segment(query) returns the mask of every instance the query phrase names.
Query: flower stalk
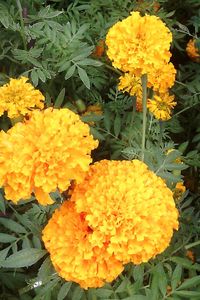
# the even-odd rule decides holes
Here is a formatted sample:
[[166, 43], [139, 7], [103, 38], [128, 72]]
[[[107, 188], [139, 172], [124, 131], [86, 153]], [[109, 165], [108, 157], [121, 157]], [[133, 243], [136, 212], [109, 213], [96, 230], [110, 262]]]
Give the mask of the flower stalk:
[[142, 141], [141, 156], [141, 160], [144, 161], [145, 143], [146, 136], [146, 132], [147, 114], [147, 74], [143, 74], [141, 78], [142, 84], [142, 98], [143, 116], [142, 134]]
[[25, 35], [25, 29], [23, 16], [23, 12], [20, 0], [16, 0], [16, 2], [19, 12], [20, 19], [21, 29], [20, 33], [22, 38], [24, 49], [25, 50], [27, 50], [27, 45]]

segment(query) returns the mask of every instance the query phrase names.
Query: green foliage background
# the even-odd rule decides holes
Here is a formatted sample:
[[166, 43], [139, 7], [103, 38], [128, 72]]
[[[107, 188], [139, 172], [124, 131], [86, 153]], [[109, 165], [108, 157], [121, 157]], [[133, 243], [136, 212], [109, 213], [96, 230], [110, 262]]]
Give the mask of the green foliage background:
[[[161, 0], [132, 1], [126, 0], [89, 1], [83, 0], [68, 1], [58, 0], [47, 1], [37, 0], [24, 1], [0, 0], [0, 34], [1, 38], [0, 49], [0, 82], [2, 86], [11, 77], [28, 76], [34, 85], [46, 95], [45, 106], [67, 107], [80, 114], [83, 121], [91, 124], [91, 132], [100, 142], [100, 149], [94, 153], [94, 159], [131, 159], [139, 157], [141, 150], [141, 134], [142, 114], [136, 111], [135, 99], [117, 90], [117, 85], [120, 72], [112, 68], [105, 52], [101, 57], [95, 56], [94, 51], [100, 40], [104, 40], [108, 29], [116, 22], [129, 15], [132, 10], [138, 10], [142, 13], [156, 14], [167, 24], [173, 33], [172, 60], [177, 70], [177, 77], [173, 90], [178, 104], [171, 119], [166, 122], [160, 122], [150, 117], [147, 121], [147, 135], [145, 161], [154, 172], [165, 180], [171, 189], [183, 178], [188, 189], [177, 204], [180, 214], [180, 230], [175, 233], [170, 246], [164, 253], [148, 263], [137, 266], [127, 265], [124, 272], [111, 284], [106, 284], [103, 288], [84, 290], [74, 283], [63, 281], [54, 270], [49, 257], [41, 241], [41, 232], [53, 212], [63, 202], [63, 197], [58, 193], [51, 193], [55, 203], [52, 207], [44, 207], [35, 203], [34, 197], [18, 206], [5, 201], [3, 189], [0, 194], [0, 233], [0, 299], [9, 300], [19, 299], [26, 300], [32, 299], [37, 300], [98, 300], [102, 299], [147, 300], [156, 300], [167, 299], [171, 300], [200, 299], [200, 226], [199, 222], [200, 202], [199, 178], [200, 156], [200, 79], [199, 74], [200, 64], [190, 61], [185, 52], [186, 44], [191, 37], [197, 38], [197, 46], [200, 50], [199, 36], [200, 24], [200, 4], [198, 0], [187, 0], [183, 1]], [[90, 104], [99, 104], [102, 108], [102, 115], [83, 115]], [[7, 130], [11, 125], [10, 120], [5, 115], [0, 118], [0, 129]], [[188, 250], [193, 250], [195, 262], [191, 261], [186, 255]], [[160, 4], [159, 10], [155, 10], [155, 2]], [[176, 163], [180, 157], [183, 163]], [[169, 153], [168, 149], [176, 149]]]

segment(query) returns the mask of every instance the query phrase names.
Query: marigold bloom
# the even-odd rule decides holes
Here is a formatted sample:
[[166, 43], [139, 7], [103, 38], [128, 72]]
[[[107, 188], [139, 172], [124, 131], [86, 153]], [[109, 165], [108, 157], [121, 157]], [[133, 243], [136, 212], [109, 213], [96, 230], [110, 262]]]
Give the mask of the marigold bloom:
[[92, 160], [90, 156], [91, 152], [98, 144], [89, 133], [89, 126], [81, 121], [78, 115], [67, 109], [55, 109], [49, 108], [43, 111], [36, 110], [32, 112], [30, 119], [22, 123], [18, 123], [7, 132], [0, 132], [0, 186], [4, 186], [6, 198], [16, 203], [21, 199], [25, 199], [30, 198], [32, 192], [34, 192], [38, 201], [45, 205], [53, 202], [48, 194], [58, 188], [62, 191], [66, 190], [70, 184], [71, 179], [80, 182], [83, 178], [86, 171], [87, 171]]
[[176, 103], [174, 100], [174, 96], [173, 95], [171, 96], [168, 94], [162, 94], [158, 95], [154, 95], [154, 98], [148, 100], [147, 106], [149, 109], [149, 110], [155, 117], [156, 118], [160, 120], [164, 120], [165, 121], [170, 119], [171, 117], [171, 110], [175, 107]]
[[175, 69], [173, 64], [170, 62], [171, 63], [163, 64], [161, 65], [159, 69], [155, 70], [148, 74], [148, 87], [152, 88], [155, 91], [161, 93], [159, 94], [165, 93], [174, 85], [176, 73], [176, 69]]
[[190, 39], [186, 47], [186, 50], [187, 54], [191, 59], [192, 60], [196, 62], [200, 62], [200, 52], [198, 48], [196, 47], [195, 42], [196, 44], [196, 39]]
[[140, 77], [136, 77], [135, 75], [128, 72], [122, 76], [121, 75], [119, 79], [120, 81], [118, 87], [118, 89], [124, 91], [122, 92], [127, 92], [132, 96], [136, 96], [136, 107], [138, 111], [141, 111], [142, 109], [142, 92], [141, 79]]
[[176, 202], [179, 202], [181, 198], [185, 192], [186, 191], [186, 187], [184, 186], [183, 182], [178, 182], [175, 187], [173, 193], [174, 198]]
[[122, 263], [117, 260], [114, 256], [106, 252], [106, 245], [100, 247], [94, 246], [90, 238], [93, 234], [93, 230], [88, 225], [88, 223], [85, 218], [85, 214], [80, 214], [76, 212], [75, 205], [72, 201], [67, 201], [58, 209], [55, 212], [44, 229], [42, 238], [48, 251], [49, 251], [52, 262], [59, 275], [68, 281], [74, 281], [80, 284], [82, 288], [95, 287], [100, 287], [104, 285], [104, 281], [112, 282], [123, 270]]
[[123, 265], [130, 262], [137, 264], [147, 261], [163, 251], [169, 244], [173, 233], [173, 229], [178, 229], [178, 213], [175, 207], [172, 193], [167, 187], [163, 180], [150, 171], [144, 163], [138, 160], [128, 161], [111, 161], [104, 160], [91, 165], [83, 182], [75, 185], [72, 192], [71, 199], [63, 204], [55, 213], [43, 231], [43, 241], [50, 254], [53, 264], [60, 275], [67, 280], [72, 280], [78, 283], [84, 288], [93, 287], [99, 287], [103, 285], [105, 281], [109, 282], [118, 276], [123, 269]]
[[22, 77], [18, 79], [10, 79], [10, 82], [0, 87], [0, 114], [1, 116], [4, 112], [7, 112], [9, 118], [15, 118], [19, 116], [19, 115], [23, 115], [30, 114], [30, 110], [33, 108], [37, 108], [42, 109], [44, 106], [43, 100], [45, 99], [41, 92], [39, 90], [35, 89], [33, 85], [27, 82], [29, 79], [25, 77]]
[[139, 12], [132, 12], [130, 16], [123, 20], [116, 23], [110, 28], [106, 37], [106, 44], [108, 48], [107, 53], [108, 56], [112, 62], [113, 66], [125, 72], [129, 72], [133, 73], [137, 76], [141, 76], [143, 74], [147, 74], [151, 73], [153, 69], [159, 69], [161, 63], [168, 63], [171, 55], [169, 51], [171, 40], [172, 42], [172, 35], [170, 31], [162, 21], [162, 20], [155, 16], [146, 15], [142, 17]]

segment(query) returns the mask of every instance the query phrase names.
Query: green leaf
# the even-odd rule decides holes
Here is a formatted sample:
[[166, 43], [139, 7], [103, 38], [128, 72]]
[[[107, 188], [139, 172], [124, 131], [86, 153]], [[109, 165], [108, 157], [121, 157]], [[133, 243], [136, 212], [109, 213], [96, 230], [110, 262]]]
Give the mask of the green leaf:
[[181, 279], [182, 272], [182, 268], [181, 265], [178, 264], [175, 269], [172, 275], [171, 283], [172, 289], [173, 290], [177, 287]]
[[13, 236], [8, 234], [2, 233], [0, 233], [0, 243], [8, 243], [12, 242], [16, 240], [16, 237]]
[[200, 276], [196, 276], [185, 280], [177, 289], [177, 290], [182, 289], [180, 290], [190, 288], [195, 286], [199, 284], [200, 284]]
[[63, 284], [58, 294], [57, 299], [58, 300], [64, 300], [64, 299], [67, 295], [71, 287], [72, 283], [73, 282], [67, 282]]
[[39, 260], [47, 253], [46, 250], [43, 250], [32, 248], [28, 249], [24, 249], [17, 252], [11, 255], [6, 259], [2, 265], [3, 267], [10, 268], [17, 268], [28, 267], [34, 264]]
[[90, 89], [90, 81], [88, 76], [85, 70], [79, 67], [78, 68], [78, 73], [80, 77], [81, 80], [85, 86], [89, 89]]
[[5, 227], [9, 229], [13, 232], [20, 233], [27, 233], [26, 229], [21, 225], [11, 219], [4, 218], [0, 218], [0, 223]]
[[116, 137], [118, 137], [121, 129], [121, 119], [120, 115], [117, 115], [114, 121], [114, 133]]
[[39, 279], [44, 279], [48, 276], [52, 274], [53, 268], [51, 261], [49, 256], [47, 257], [45, 258], [47, 259], [45, 259], [40, 267], [37, 275]]
[[196, 263], [194, 265], [193, 262], [188, 259], [174, 256], [175, 257], [171, 257], [170, 260], [182, 266], [187, 269], [200, 270], [200, 265]]
[[32, 70], [30, 76], [31, 74], [31, 79], [33, 83], [34, 86], [37, 86], [38, 84], [38, 79], [39, 81], [38, 75], [36, 69], [34, 69]]
[[72, 299], [70, 300], [80, 300], [83, 294], [83, 289], [82, 289], [78, 286], [77, 286], [74, 291], [73, 294]]
[[65, 96], [65, 88], [63, 88], [60, 92], [56, 99], [54, 106], [54, 108], [60, 108], [64, 100]]
[[183, 290], [185, 291], [177, 291], [173, 292], [173, 295], [181, 296], [185, 298], [190, 299], [196, 298], [200, 299], [200, 292], [192, 291], [187, 291]]
[[45, 82], [46, 81], [46, 77], [44, 73], [41, 69], [37, 69], [38, 76], [42, 82]]
[[105, 140], [105, 138], [98, 130], [93, 127], [90, 127], [90, 132], [93, 136], [95, 139], [101, 140]]
[[65, 80], [67, 80], [72, 77], [75, 71], [76, 67], [76, 65], [72, 65], [68, 70], [65, 76]]
[[109, 110], [107, 109], [105, 109], [104, 114], [104, 123], [105, 129], [109, 132], [110, 132], [111, 126], [111, 114]]
[[104, 116], [97, 115], [94, 113], [89, 114], [91, 115], [81, 116], [81, 120], [84, 122], [96, 122], [100, 121], [103, 117]]
[[5, 202], [3, 195], [2, 195], [0, 191], [0, 211], [4, 213], [4, 215], [6, 211]]
[[109, 289], [101, 288], [100, 288], [96, 290], [96, 296], [103, 298], [105, 298], [110, 297], [113, 293], [113, 291]]
[[10, 250], [11, 246], [8, 246], [8, 247], [0, 251], [0, 267], [2, 263], [3, 262], [4, 262], [9, 250]]

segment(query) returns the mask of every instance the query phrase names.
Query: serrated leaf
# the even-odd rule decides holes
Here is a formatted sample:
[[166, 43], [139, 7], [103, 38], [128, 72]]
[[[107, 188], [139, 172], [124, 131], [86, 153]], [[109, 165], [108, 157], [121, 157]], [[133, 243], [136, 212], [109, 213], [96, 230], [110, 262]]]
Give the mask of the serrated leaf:
[[75, 65], [72, 65], [68, 70], [65, 76], [65, 80], [67, 80], [72, 77], [75, 71], [76, 67]]
[[21, 225], [11, 219], [4, 218], [0, 218], [0, 222], [3, 226], [7, 228], [13, 232], [20, 233], [27, 233], [26, 229]]
[[3, 262], [4, 262], [9, 250], [10, 250], [11, 246], [8, 246], [8, 247], [0, 251], [0, 267]]
[[43, 262], [39, 269], [38, 273], [37, 275], [39, 279], [44, 279], [48, 276], [51, 275], [53, 268], [49, 255]]
[[24, 249], [17, 252], [11, 255], [6, 259], [2, 265], [3, 267], [10, 268], [17, 268], [28, 267], [34, 264], [39, 260], [47, 253], [46, 250], [43, 250], [32, 248], [28, 249]]
[[83, 294], [83, 289], [82, 289], [78, 286], [77, 286], [74, 291], [73, 293], [72, 300], [80, 300]]
[[37, 69], [38, 76], [42, 82], [46, 82], [46, 77], [42, 70], [41, 69]]
[[114, 133], [116, 137], [118, 137], [121, 129], [121, 119], [120, 115], [118, 115], [115, 117], [114, 124]]
[[72, 283], [73, 282], [67, 282], [63, 284], [58, 294], [57, 299], [58, 300], [64, 300], [68, 293], [71, 287]]
[[99, 289], [97, 289], [96, 292], [96, 296], [103, 298], [105, 298], [110, 297], [113, 293], [113, 291], [109, 289], [101, 288]]
[[81, 80], [85, 86], [89, 89], [90, 89], [90, 81], [88, 76], [85, 70], [79, 67], [78, 68], [78, 73]]
[[11, 235], [3, 233], [0, 233], [0, 243], [9, 243], [15, 241], [17, 238]]
[[34, 86], [36, 87], [38, 84], [38, 78], [39, 80], [38, 75], [35, 69], [34, 68], [31, 72], [30, 77], [31, 75], [31, 79], [32, 81]]
[[182, 271], [182, 267], [179, 265], [178, 264], [174, 270], [173, 274], [172, 275], [171, 283], [172, 289], [173, 290], [177, 287], [181, 279]]
[[109, 132], [110, 132], [111, 126], [111, 114], [109, 110], [105, 109], [104, 114], [104, 123], [105, 129]]
[[194, 276], [194, 277], [187, 279], [177, 288], [177, 290], [182, 289], [180, 290], [184, 289], [191, 288], [199, 284], [200, 284], [200, 276]]
[[172, 257], [169, 259], [177, 264], [181, 264], [180, 265], [187, 269], [200, 270], [200, 265], [196, 263], [194, 265], [193, 262], [188, 259], [174, 256], [175, 257]]
[[81, 120], [84, 122], [96, 122], [100, 121], [103, 117], [103, 116], [96, 115], [95, 113], [91, 113], [90, 115], [82, 116], [81, 115]]
[[65, 96], [65, 88], [63, 88], [60, 92], [56, 99], [54, 106], [54, 108], [60, 108], [64, 100]]
[[175, 295], [180, 296], [191, 300], [191, 299], [195, 298], [200, 299], [200, 292], [192, 291], [187, 291], [183, 290], [185, 291], [176, 291], [172, 294]]
[[5, 202], [3, 195], [2, 195], [0, 191], [0, 211], [4, 213], [4, 215], [6, 211]]
[[95, 139], [101, 140], [105, 140], [105, 137], [96, 129], [92, 127], [90, 127], [90, 133], [92, 134]]

